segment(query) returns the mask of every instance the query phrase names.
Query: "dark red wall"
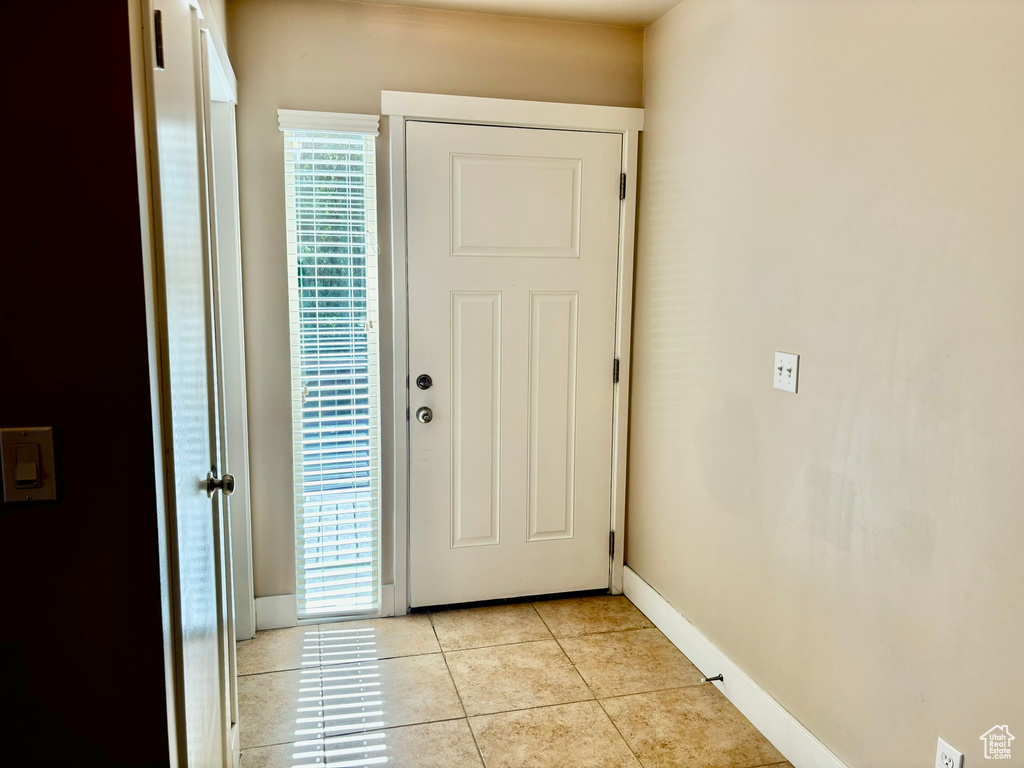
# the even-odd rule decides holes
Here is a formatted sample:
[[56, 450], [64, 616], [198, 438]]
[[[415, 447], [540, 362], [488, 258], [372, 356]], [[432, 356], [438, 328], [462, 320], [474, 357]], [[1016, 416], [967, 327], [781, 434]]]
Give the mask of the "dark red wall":
[[0, 105], [0, 153], [0, 427], [53, 425], [55, 437], [59, 501], [30, 505], [0, 504], [0, 658], [5, 716], [0, 719], [4, 751], [16, 749], [40, 766], [69, 759], [76, 765], [166, 764], [168, 758], [160, 611], [157, 529], [147, 345], [132, 102], [127, 2], [5, 1], [0, 4]]

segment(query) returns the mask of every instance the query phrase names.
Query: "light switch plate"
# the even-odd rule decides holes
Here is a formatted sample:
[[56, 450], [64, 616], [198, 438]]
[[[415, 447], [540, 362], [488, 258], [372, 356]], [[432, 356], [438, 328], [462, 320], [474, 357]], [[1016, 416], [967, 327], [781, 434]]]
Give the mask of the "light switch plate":
[[[3, 498], [4, 502], [26, 502], [51, 501], [56, 499], [56, 484], [52, 432], [51, 427], [0, 428], [0, 466], [2, 466]], [[18, 454], [17, 446], [34, 445], [38, 447], [38, 467], [39, 483], [34, 487], [25, 487], [19, 486], [17, 459]]]
[[793, 393], [797, 392], [798, 375], [799, 355], [795, 354], [780, 352], [775, 352], [774, 379], [774, 388]]

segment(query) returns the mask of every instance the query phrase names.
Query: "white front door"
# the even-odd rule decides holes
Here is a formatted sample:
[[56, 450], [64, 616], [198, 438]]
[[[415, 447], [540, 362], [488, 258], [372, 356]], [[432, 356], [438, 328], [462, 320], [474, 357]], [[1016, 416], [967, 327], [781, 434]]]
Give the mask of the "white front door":
[[[410, 599], [414, 607], [603, 588], [609, 586], [609, 553], [613, 372], [622, 140], [618, 134], [413, 122], [407, 122], [407, 152], [410, 420]], [[425, 390], [417, 380], [424, 375], [432, 380]]]

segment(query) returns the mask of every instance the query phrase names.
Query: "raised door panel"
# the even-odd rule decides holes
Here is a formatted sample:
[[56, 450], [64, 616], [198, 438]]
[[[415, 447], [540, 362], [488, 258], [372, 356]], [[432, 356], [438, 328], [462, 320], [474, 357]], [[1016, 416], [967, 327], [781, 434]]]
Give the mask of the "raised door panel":
[[501, 294], [494, 292], [453, 292], [451, 312], [452, 452], [452, 547], [491, 545], [499, 543], [500, 503], [501, 324]]
[[537, 541], [572, 537], [574, 521], [578, 306], [578, 292], [531, 293], [528, 445], [529, 449], [529, 524], [528, 541]]
[[580, 212], [582, 161], [577, 158], [553, 158], [456, 154], [451, 157], [451, 256], [498, 256], [579, 258]]

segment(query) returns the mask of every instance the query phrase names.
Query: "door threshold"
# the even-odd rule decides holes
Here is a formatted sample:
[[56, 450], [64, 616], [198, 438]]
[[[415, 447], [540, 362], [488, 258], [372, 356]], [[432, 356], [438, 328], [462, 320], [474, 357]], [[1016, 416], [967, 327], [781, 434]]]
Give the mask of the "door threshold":
[[426, 606], [410, 607], [409, 612], [413, 614], [420, 613], [449, 611], [454, 610], [547, 601], [572, 598], [579, 598], [608, 595], [612, 594], [610, 588], [597, 589], [567, 592], [549, 593], [537, 595], [502, 598], [488, 600]]

